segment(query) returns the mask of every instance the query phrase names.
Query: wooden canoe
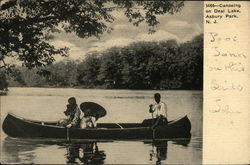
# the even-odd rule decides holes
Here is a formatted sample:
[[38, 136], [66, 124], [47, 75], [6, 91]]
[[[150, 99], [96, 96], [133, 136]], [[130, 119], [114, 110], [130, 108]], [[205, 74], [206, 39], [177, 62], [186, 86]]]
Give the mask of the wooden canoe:
[[79, 140], [134, 140], [157, 139], [169, 139], [190, 138], [191, 136], [190, 132], [191, 128], [191, 123], [187, 116], [185, 116], [179, 119], [170, 121], [166, 125], [158, 126], [153, 129], [145, 123], [149, 123], [150, 119], [145, 120], [141, 123], [98, 123], [96, 128], [84, 128], [86, 129], [78, 128], [67, 128], [56, 126], [56, 122], [50, 122], [36, 121], [22, 118], [9, 113], [6, 117], [2, 125], [4, 131], [8, 136], [18, 138], [32, 138], [47, 139], [54, 138], [52, 139]]

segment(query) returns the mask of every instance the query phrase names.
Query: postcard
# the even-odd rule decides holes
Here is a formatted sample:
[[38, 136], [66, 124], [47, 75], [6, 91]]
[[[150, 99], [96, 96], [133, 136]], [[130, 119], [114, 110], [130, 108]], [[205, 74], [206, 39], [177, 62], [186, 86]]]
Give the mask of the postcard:
[[1, 37], [0, 72], [0, 98], [1, 134], [0, 163], [5, 164], [249, 164], [250, 145], [249, 78], [250, 4], [246, 1], [165, 1], [161, 0], [149, 1], [117, 1], [109, 0], [103, 1], [59, 0], [1, 0], [0, 5], [0, 33]]

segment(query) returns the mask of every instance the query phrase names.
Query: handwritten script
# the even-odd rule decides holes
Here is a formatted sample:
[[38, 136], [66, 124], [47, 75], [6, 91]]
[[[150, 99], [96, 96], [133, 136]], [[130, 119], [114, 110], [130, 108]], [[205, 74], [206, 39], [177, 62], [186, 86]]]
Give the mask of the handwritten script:
[[[232, 48], [240, 42], [240, 38], [236, 35], [232, 34], [224, 34], [226, 33], [220, 34], [219, 32], [215, 32], [211, 31], [212, 32], [208, 32], [208, 40], [210, 47], [209, 57], [210, 61], [211, 61], [207, 67], [209, 73], [213, 77], [208, 84], [209, 89], [210, 93], [215, 96], [212, 102], [213, 106], [209, 110], [210, 113], [236, 114], [240, 114], [240, 110], [232, 108], [233, 102], [229, 102], [225, 101], [224, 96], [233, 96], [240, 93], [244, 92], [245, 88], [243, 83], [236, 78], [237, 77], [246, 72], [246, 68], [245, 64], [248, 59], [247, 55]], [[226, 44], [226, 49], [225, 47]]]
[[250, 100], [249, 96], [250, 86], [250, 64], [250, 49], [249, 45], [250, 41], [249, 35], [250, 31], [249, 16], [249, 2], [240, 1], [205, 1], [204, 12], [204, 53], [205, 51], [204, 59], [204, 110], [203, 137], [204, 141], [203, 154], [203, 164], [249, 164], [249, 114]]
[[212, 113], [218, 113], [220, 112], [228, 114], [231, 113], [231, 114], [234, 113], [238, 114], [241, 113], [240, 111], [236, 110], [232, 110], [228, 104], [224, 103], [223, 103], [222, 99], [216, 99], [215, 101], [216, 103], [216, 107], [213, 109], [208, 110]]
[[216, 32], [209, 32], [210, 36], [211, 37], [210, 42], [218, 42], [216, 43], [220, 44], [220, 42], [237, 42], [237, 36], [233, 35], [224, 37], [218, 36], [220, 35]]
[[226, 80], [222, 81], [222, 82], [215, 79], [214, 78], [211, 82], [211, 89], [214, 91], [236, 91], [240, 92], [242, 91], [244, 87], [240, 84], [235, 83], [231, 81]]

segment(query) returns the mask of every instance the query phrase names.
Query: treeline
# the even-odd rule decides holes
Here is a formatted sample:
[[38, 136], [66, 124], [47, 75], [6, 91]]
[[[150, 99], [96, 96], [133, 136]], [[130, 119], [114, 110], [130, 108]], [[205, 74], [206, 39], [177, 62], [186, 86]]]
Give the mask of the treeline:
[[1, 96], [1, 91], [7, 91], [8, 85], [8, 84], [7, 80], [6, 75], [3, 69], [0, 69], [0, 94]]
[[185, 43], [178, 44], [175, 40], [170, 40], [158, 42], [136, 42], [124, 47], [114, 47], [102, 52], [90, 52], [83, 61], [62, 61], [46, 67], [32, 70], [22, 67], [18, 67], [11, 75], [7, 77], [10, 86], [41, 87], [69, 87], [92, 88], [117, 89], [202, 89], [203, 79], [203, 36], [202, 34]]

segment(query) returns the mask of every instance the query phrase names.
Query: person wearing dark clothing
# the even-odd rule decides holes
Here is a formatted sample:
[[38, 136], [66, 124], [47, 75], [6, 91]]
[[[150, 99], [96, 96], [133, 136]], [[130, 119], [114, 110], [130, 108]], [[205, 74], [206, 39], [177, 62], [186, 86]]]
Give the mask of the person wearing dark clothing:
[[78, 128], [80, 127], [80, 123], [81, 119], [80, 118], [81, 112], [77, 104], [76, 105], [76, 101], [75, 97], [70, 97], [68, 100], [67, 108], [65, 112], [64, 110], [64, 114], [66, 115], [67, 119], [66, 119], [59, 121], [59, 125], [64, 126], [68, 128], [74, 127], [72, 128]]

